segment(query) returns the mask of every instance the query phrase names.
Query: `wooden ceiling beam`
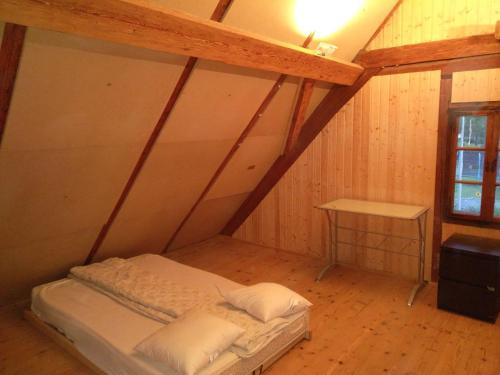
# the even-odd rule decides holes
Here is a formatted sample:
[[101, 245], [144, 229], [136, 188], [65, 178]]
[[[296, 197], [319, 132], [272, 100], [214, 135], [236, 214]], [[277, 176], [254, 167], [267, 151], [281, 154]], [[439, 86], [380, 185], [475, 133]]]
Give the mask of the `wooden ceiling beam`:
[[[90, 264], [101, 246], [111, 227], [119, 213], [129, 194], [136, 180], [149, 157], [156, 142], [179, 98], [190, 77], [198, 59], [190, 56], [165, 106], [136, 163], [111, 213], [106, 222], [101, 229], [88, 254], [84, 264]], [[233, 0], [219, 0], [212, 14], [211, 19], [216, 22], [221, 22], [230, 6]]]
[[1, 143], [3, 134], [7, 120], [16, 77], [24, 43], [26, 30], [26, 27], [14, 24], [7, 23], [4, 27], [2, 42], [0, 50], [0, 145]]
[[221, 234], [228, 235], [232, 235], [258, 205], [305, 150], [314, 139], [328, 123], [331, 119], [365, 84], [373, 76], [377, 74], [380, 69], [377, 68], [373, 69], [366, 69], [358, 79], [352, 86], [341, 86], [337, 85], [333, 87], [310, 116], [304, 124], [295, 144], [288, 153], [284, 154], [277, 159], [256, 187], [244, 202], [226, 225]]
[[229, 64], [275, 72], [346, 85], [352, 84], [359, 76], [363, 70], [359, 65], [336, 58], [317, 56], [313, 51], [267, 38], [232, 27], [169, 9], [157, 1], [132, 0], [3, 0], [0, 3], [0, 20], [50, 30], [68, 33], [146, 48], [180, 55], [184, 55], [223, 62]]
[[392, 67], [383, 68], [378, 75], [386, 75], [417, 72], [436, 70], [440, 70], [444, 73], [448, 73], [449, 74], [455, 72], [487, 69], [500, 68], [500, 53], [495, 54], [462, 58], [449, 60], [442, 60], [430, 62], [403, 65]]
[[500, 44], [495, 38], [493, 34], [486, 34], [454, 39], [444, 40], [387, 48], [365, 51], [358, 54], [355, 62], [366, 68], [380, 68], [391, 67], [408, 64], [424, 63], [436, 61], [487, 55], [500, 53]]

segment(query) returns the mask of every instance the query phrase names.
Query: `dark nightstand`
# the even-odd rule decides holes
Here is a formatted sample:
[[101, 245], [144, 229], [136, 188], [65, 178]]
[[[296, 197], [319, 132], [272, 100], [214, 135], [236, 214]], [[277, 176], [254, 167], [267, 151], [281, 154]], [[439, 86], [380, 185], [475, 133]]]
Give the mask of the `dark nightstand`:
[[438, 290], [438, 307], [494, 323], [500, 308], [500, 240], [455, 234], [443, 243], [441, 249]]

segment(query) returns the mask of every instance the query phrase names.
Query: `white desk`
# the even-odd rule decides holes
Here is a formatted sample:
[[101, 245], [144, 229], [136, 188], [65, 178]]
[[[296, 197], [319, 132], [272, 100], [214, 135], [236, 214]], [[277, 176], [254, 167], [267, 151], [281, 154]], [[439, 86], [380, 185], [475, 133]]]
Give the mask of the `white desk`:
[[[419, 247], [417, 284], [412, 290], [407, 304], [411, 306], [418, 291], [425, 285], [424, 276], [426, 224], [426, 220], [428, 208], [419, 206], [406, 205], [390, 203], [347, 199], [340, 199], [317, 206], [318, 209], [324, 210], [328, 218], [329, 225], [330, 247], [328, 254], [328, 263], [320, 272], [316, 280], [320, 281], [329, 269], [337, 264], [337, 252], [339, 244], [355, 245], [375, 249], [381, 251], [389, 251], [380, 248], [339, 241], [338, 236], [338, 229], [343, 229], [358, 232], [382, 235], [386, 237], [393, 237], [418, 241]], [[361, 230], [353, 228], [340, 227], [338, 221], [338, 214], [343, 212], [346, 213], [367, 215], [414, 221], [417, 223], [418, 234], [417, 238], [406, 237], [383, 233]]]

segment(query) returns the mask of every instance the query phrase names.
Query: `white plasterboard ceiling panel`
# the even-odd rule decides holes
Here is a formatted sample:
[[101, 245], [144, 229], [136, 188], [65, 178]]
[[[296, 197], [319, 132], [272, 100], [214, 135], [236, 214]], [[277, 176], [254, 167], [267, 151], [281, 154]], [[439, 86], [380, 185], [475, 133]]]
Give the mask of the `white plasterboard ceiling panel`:
[[184, 246], [205, 240], [219, 233], [223, 228], [229, 219], [247, 198], [248, 194], [239, 194], [237, 195], [203, 201], [190, 219], [181, 231], [172, 245], [172, 249]]
[[147, 216], [152, 212], [165, 210], [180, 211], [185, 212], [185, 207], [190, 206], [205, 187], [234, 141], [234, 140], [219, 141], [193, 142], [164, 144], [156, 146], [137, 180], [116, 221], [129, 220], [136, 217]]
[[0, 266], [0, 302], [14, 300], [20, 296], [28, 296], [31, 288], [36, 285], [55, 280], [66, 276], [70, 267], [82, 264], [87, 254], [86, 250], [90, 248], [97, 232], [95, 227], [90, 229], [37, 241], [20, 247], [1, 249], [2, 259]]
[[99, 226], [103, 224], [128, 176], [130, 167], [140, 151], [137, 147], [121, 147], [119, 148], [83, 148], [59, 150], [12, 151], [0, 150], [0, 234], [0, 248], [22, 246], [29, 242], [66, 234], [93, 226]]
[[225, 170], [208, 194], [206, 199], [211, 199], [244, 193], [252, 191], [277, 157], [282, 149], [283, 140], [281, 136], [252, 136], [247, 138], [233, 158], [227, 166]]
[[162, 132], [159, 142], [184, 142], [206, 140], [216, 140], [237, 138], [245, 127], [267, 93], [278, 75], [274, 73], [262, 72], [244, 68], [229, 66], [220, 63], [201, 60], [190, 78]]
[[288, 130], [298, 89], [299, 78], [294, 77], [288, 77], [266, 109], [251, 132], [251, 136], [270, 135], [281, 135], [284, 137]]
[[100, 147], [108, 145], [143, 144], [157, 121], [168, 97], [174, 86], [185, 59], [171, 55], [163, 54], [51, 32], [29, 29], [22, 57], [3, 141], [2, 148], [19, 150], [76, 148], [81, 147]]
[[137, 255], [143, 253], [160, 253], [165, 246], [168, 240], [177, 227], [185, 212], [178, 211], [175, 206], [174, 208], [165, 211], [151, 212], [145, 215], [135, 217], [128, 220], [121, 220], [114, 223], [112, 231], [106, 238], [96, 257], [96, 260], [102, 260], [112, 256], [128, 257]]
[[326, 95], [328, 93], [332, 86], [328, 84], [320, 82], [316, 82], [314, 86], [313, 92], [311, 96], [310, 102], [305, 114], [305, 121], [309, 117], [312, 112], [316, 109], [318, 105], [321, 101]]

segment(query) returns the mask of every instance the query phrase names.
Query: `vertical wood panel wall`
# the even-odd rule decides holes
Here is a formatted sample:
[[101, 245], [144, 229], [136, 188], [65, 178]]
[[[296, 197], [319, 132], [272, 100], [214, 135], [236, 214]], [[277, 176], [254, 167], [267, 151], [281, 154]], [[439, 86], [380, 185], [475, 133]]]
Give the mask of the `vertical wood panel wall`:
[[[235, 237], [251, 242], [315, 256], [324, 256], [327, 250], [328, 236], [325, 218], [312, 206], [335, 198], [346, 197], [425, 205], [432, 208], [434, 196], [434, 177], [436, 162], [437, 121], [439, 98], [439, 71], [373, 78], [337, 115], [236, 233]], [[455, 1], [405, 0], [367, 49], [373, 49], [494, 32], [494, 24], [500, 13], [500, 4], [487, 0], [471, 1], [459, 0]], [[340, 262], [411, 277], [416, 274], [416, 259], [410, 256], [384, 255], [380, 252], [359, 247], [343, 246], [340, 250]], [[472, 72], [456, 76], [455, 98], [463, 101], [472, 86], [475, 92], [495, 92], [495, 86], [491, 83], [483, 89], [482, 82], [491, 82], [491, 72]], [[402, 222], [368, 218], [343, 216], [343, 223], [378, 231], [409, 234], [416, 229]], [[428, 218], [426, 275], [429, 279], [432, 228], [432, 211]], [[416, 246], [394, 241], [382, 243], [383, 248], [402, 249], [409, 254], [415, 254]], [[360, 244], [375, 245], [381, 243], [382, 237], [370, 236], [361, 238]], [[354, 240], [353, 235], [341, 230], [339, 236], [345, 240]]]
[[[328, 234], [325, 217], [314, 206], [320, 203], [343, 197], [424, 205], [431, 207], [433, 202], [439, 86], [440, 72], [425, 72], [373, 78], [336, 116], [239, 230], [236, 237], [249, 241], [315, 256], [324, 256], [328, 245]], [[417, 263], [414, 257], [385, 254], [379, 251], [345, 245], [339, 249], [339, 259], [342, 263], [355, 264], [361, 267], [400, 274], [410, 277], [415, 276]], [[416, 224], [374, 218], [356, 217], [342, 214], [340, 224], [387, 233], [403, 233], [407, 235], [416, 235]], [[416, 254], [415, 242], [409, 245], [403, 241], [386, 241], [382, 246], [390, 250], [402, 249], [409, 254]], [[374, 246], [383, 240], [382, 236], [371, 235], [363, 238], [359, 243]], [[354, 235], [346, 231], [340, 231], [339, 236], [342, 240], [351, 242], [355, 240]], [[432, 225], [428, 220], [428, 240], [430, 244]]]

